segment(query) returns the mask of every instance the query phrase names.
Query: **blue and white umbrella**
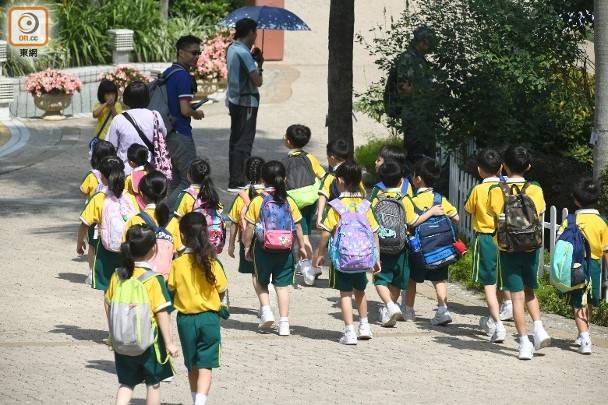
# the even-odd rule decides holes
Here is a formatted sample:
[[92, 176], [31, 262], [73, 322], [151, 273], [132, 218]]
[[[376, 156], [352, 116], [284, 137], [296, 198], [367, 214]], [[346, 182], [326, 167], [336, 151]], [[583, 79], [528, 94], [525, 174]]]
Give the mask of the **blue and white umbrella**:
[[283, 8], [266, 6], [249, 6], [240, 8], [234, 11], [217, 24], [224, 27], [234, 27], [238, 21], [244, 18], [250, 18], [257, 22], [257, 28], [264, 30], [304, 31], [311, 31], [305, 22], [292, 12]]

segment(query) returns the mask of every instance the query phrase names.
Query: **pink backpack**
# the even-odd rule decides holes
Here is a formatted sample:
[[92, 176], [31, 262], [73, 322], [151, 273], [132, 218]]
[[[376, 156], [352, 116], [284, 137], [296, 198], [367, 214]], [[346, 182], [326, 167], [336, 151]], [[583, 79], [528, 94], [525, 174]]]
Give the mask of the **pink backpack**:
[[207, 202], [198, 199], [198, 191], [192, 186], [187, 189], [187, 192], [194, 197], [195, 201], [193, 208], [193, 212], [197, 212], [201, 213], [205, 216], [207, 223], [207, 230], [209, 242], [215, 249], [217, 254], [221, 253], [225, 244], [226, 236], [226, 231], [225, 222], [221, 211], [207, 207]]
[[271, 194], [265, 192], [263, 195], [263, 200], [260, 212], [259, 222], [256, 225], [256, 234], [257, 240], [263, 243], [263, 249], [270, 251], [287, 251], [291, 250], [293, 246], [294, 232], [295, 227], [290, 206], [288, 202], [281, 203], [277, 202]]
[[138, 210], [133, 206], [126, 193], [123, 193], [119, 199], [113, 193], [108, 193], [103, 203], [102, 218], [99, 230], [100, 234], [100, 238], [104, 247], [109, 251], [114, 252], [120, 252], [120, 247], [122, 242], [122, 238], [125, 231], [125, 226], [128, 219], [135, 215]]
[[131, 172], [131, 180], [133, 192], [137, 202], [140, 210], [144, 210], [146, 205], [145, 201], [144, 201], [139, 189], [139, 185], [142, 179], [147, 173], [143, 170], [139, 170]]
[[155, 272], [162, 274], [165, 279], [167, 279], [170, 271], [173, 257], [173, 238], [170, 232], [164, 228], [158, 226], [150, 215], [143, 211], [138, 214], [145, 222], [156, 234], [156, 253], [152, 259], [148, 260], [148, 262]]
[[171, 160], [166, 143], [166, 138], [160, 128], [159, 113], [153, 110], [154, 122], [153, 145], [154, 149], [153, 158], [153, 167], [165, 175], [168, 179], [172, 179], [172, 167]]

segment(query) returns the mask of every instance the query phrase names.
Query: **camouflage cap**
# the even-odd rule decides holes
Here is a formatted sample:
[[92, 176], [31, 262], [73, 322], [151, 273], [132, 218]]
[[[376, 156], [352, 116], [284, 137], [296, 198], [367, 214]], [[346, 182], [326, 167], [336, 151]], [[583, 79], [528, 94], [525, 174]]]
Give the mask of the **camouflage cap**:
[[432, 49], [436, 44], [436, 35], [434, 30], [426, 25], [420, 25], [414, 30], [413, 35], [412, 44], [415, 45], [423, 41], [427, 41]]

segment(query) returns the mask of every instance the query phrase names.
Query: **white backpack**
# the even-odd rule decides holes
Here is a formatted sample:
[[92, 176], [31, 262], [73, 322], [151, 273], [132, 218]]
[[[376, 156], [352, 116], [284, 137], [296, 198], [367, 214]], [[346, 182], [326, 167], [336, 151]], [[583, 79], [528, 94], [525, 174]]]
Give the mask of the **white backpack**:
[[124, 192], [119, 199], [113, 193], [108, 193], [104, 201], [102, 213], [102, 220], [100, 226], [100, 238], [105, 249], [112, 252], [120, 252], [120, 248], [125, 230], [126, 221], [138, 212]]

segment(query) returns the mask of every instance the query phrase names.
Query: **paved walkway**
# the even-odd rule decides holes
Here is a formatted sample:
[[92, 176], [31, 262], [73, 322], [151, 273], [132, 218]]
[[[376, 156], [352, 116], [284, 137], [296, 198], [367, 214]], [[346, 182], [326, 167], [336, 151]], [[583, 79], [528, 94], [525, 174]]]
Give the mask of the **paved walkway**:
[[[518, 362], [512, 324], [507, 325], [510, 334], [504, 345], [492, 345], [476, 326], [480, 315], [486, 314], [481, 299], [451, 283], [449, 290], [454, 323], [446, 328], [432, 328], [429, 323], [434, 303], [431, 286], [423, 285], [417, 300], [418, 322], [398, 324], [397, 328], [383, 329], [376, 325], [379, 300], [372, 286], [368, 290], [375, 339], [349, 348], [336, 343], [342, 328], [336, 292], [328, 288], [325, 273], [316, 287], [293, 289], [291, 310], [292, 337], [258, 333], [256, 319], [257, 301], [250, 286], [250, 277], [236, 274], [237, 262], [222, 254], [229, 279], [232, 304], [232, 318], [223, 323], [223, 365], [216, 373], [209, 403], [219, 404], [400, 403], [536, 403], [543, 401], [558, 403], [604, 402], [608, 391], [605, 381], [608, 361], [608, 340], [605, 328], [593, 328], [595, 354], [588, 357], [579, 356], [569, 344], [575, 335], [573, 322], [557, 316], [545, 316], [545, 323], [554, 338], [554, 346], [543, 350], [532, 362]], [[4, 306], [0, 320], [0, 403], [111, 404], [117, 387], [112, 353], [100, 341], [107, 335], [100, 293], [83, 285], [88, 264], [75, 255], [75, 235], [82, 203], [77, 187], [87, 169], [86, 146], [93, 129], [93, 120], [81, 118], [52, 123], [35, 120], [26, 121], [30, 136], [26, 146], [0, 159], [0, 253], [3, 276], [0, 281]], [[285, 127], [297, 121], [311, 126], [315, 137], [310, 148], [323, 160], [325, 138], [327, 2], [320, 0], [288, 1], [287, 5], [318, 31], [311, 33], [287, 33], [286, 62], [267, 64], [266, 72], [271, 78], [262, 95], [263, 103], [255, 152], [269, 158], [284, 153], [281, 138]], [[196, 123], [195, 135], [199, 154], [210, 157], [218, 187], [225, 187], [227, 179], [227, 149], [229, 118], [223, 105], [206, 106], [207, 119]], [[191, 403], [184, 365], [179, 358], [175, 363], [178, 375], [173, 383], [162, 385], [163, 404]], [[357, 30], [364, 30], [374, 22], [383, 22], [381, 2], [357, 2]], [[359, 86], [376, 74], [370, 59], [359, 49], [356, 53], [356, 82]], [[368, 133], [381, 133], [379, 126], [364, 117], [357, 117], [356, 142], [362, 143]], [[138, 387], [133, 404], [144, 404], [145, 389]], [[397, 9], [402, 1], [386, 1], [389, 11]], [[229, 202], [230, 196], [222, 192], [223, 201]]]

